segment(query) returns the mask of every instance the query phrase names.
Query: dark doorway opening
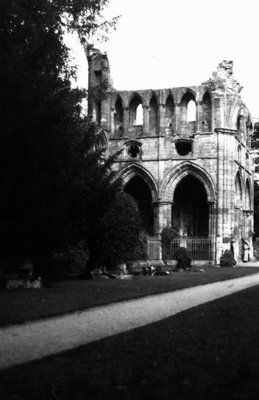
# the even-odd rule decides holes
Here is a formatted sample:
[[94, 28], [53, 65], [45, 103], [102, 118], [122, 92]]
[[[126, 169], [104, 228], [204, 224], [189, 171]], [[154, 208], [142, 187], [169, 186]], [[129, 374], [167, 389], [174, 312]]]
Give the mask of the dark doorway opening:
[[188, 175], [181, 180], [175, 190], [174, 199], [172, 210], [172, 224], [178, 231], [180, 237], [208, 237], [209, 229], [209, 209], [207, 201], [207, 194], [203, 185], [198, 179], [191, 175]]
[[142, 226], [142, 230], [149, 235], [153, 235], [154, 225], [154, 219], [152, 202], [152, 198], [150, 190], [148, 186], [142, 178], [135, 176], [124, 186], [124, 191], [132, 196], [136, 202], [138, 206], [140, 213]]

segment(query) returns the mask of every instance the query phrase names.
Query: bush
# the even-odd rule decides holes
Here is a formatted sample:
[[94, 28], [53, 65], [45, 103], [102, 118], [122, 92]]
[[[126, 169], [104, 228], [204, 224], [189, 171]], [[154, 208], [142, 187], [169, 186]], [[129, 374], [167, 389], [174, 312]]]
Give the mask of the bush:
[[[140, 252], [140, 219], [138, 207], [133, 198], [128, 194], [121, 192], [116, 198], [105, 214], [104, 213], [96, 224], [94, 234], [94, 248], [95, 252], [94, 257], [96, 263], [100, 266], [105, 266], [109, 268], [114, 268], [118, 263], [123, 262], [132, 261], [138, 258], [138, 248]], [[143, 243], [146, 240], [141, 239]]]
[[72, 273], [81, 274], [85, 272], [87, 266], [88, 258], [88, 250], [85, 245], [81, 242], [75, 246], [69, 247], [67, 251], [62, 252], [58, 253], [53, 253], [53, 258], [56, 264], [56, 271], [54, 272], [60, 271], [60, 275], [68, 274]]
[[191, 257], [188, 251], [185, 247], [181, 247], [177, 248], [174, 255], [174, 259], [177, 260], [177, 268], [185, 269], [190, 268], [191, 268]]
[[164, 227], [161, 233], [162, 251], [162, 258], [164, 262], [171, 258], [171, 245], [172, 241], [177, 235], [178, 230], [176, 228], [170, 227]]
[[147, 238], [146, 234], [142, 231], [139, 233], [138, 242], [138, 243], [134, 251], [134, 253], [132, 256], [132, 260], [147, 260]]
[[232, 267], [236, 265], [236, 261], [233, 254], [230, 250], [225, 250], [225, 251], [222, 255], [220, 259], [220, 266], [223, 267]]

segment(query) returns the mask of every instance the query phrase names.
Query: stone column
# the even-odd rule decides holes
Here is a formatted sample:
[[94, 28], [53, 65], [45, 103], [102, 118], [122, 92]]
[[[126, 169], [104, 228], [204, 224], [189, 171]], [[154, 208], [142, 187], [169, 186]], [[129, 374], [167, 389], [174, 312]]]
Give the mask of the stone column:
[[179, 103], [175, 103], [175, 134], [178, 135], [181, 133], [181, 104]]
[[110, 114], [109, 109], [109, 101], [105, 99], [106, 100], [101, 101], [101, 125], [103, 129], [109, 130], [110, 126], [109, 119]]
[[[232, 233], [231, 228], [233, 229], [233, 222], [231, 218], [231, 210], [233, 206], [233, 151], [232, 153], [234, 136], [235, 131], [233, 130], [222, 128], [216, 129], [217, 137], [217, 209], [217, 262], [219, 262], [222, 250], [226, 250], [224, 244], [228, 242], [226, 241], [231, 238]], [[237, 237], [239, 236], [238, 232], [232, 232]]]
[[114, 119], [115, 109], [113, 106], [111, 109], [111, 121], [110, 126], [111, 134], [114, 138], [115, 136], [115, 128]]
[[129, 119], [129, 107], [124, 107], [123, 112], [124, 110], [123, 115], [123, 130], [124, 136], [128, 136]]
[[143, 132], [144, 136], [149, 136], [149, 105], [143, 105]]
[[171, 214], [172, 204], [174, 203], [167, 201], [160, 201], [153, 203], [154, 209], [154, 231], [155, 235], [159, 235], [164, 227], [169, 226], [170, 228], [171, 224]]
[[223, 211], [224, 199], [224, 186], [225, 188], [224, 179], [224, 168], [223, 164], [224, 152], [224, 139], [223, 141], [224, 136], [221, 130], [217, 130], [217, 186], [218, 190], [217, 191], [217, 216], [216, 251], [216, 264], [219, 264], [219, 262], [223, 248], [223, 217], [224, 209]]
[[165, 131], [165, 104], [159, 104], [158, 109], [158, 127], [157, 131], [160, 135], [164, 136], [166, 132]]
[[216, 210], [216, 206], [215, 202], [211, 201], [208, 201], [209, 213], [209, 238], [211, 241], [211, 261], [212, 259], [214, 263], [215, 262], [216, 252], [216, 236], [215, 232], [216, 228], [215, 220]]
[[196, 132], [201, 132], [202, 128], [202, 102], [198, 101], [196, 103]]
[[214, 132], [215, 127], [216, 129], [215, 118], [215, 114], [214, 99], [214, 93], [211, 93], [211, 132]]

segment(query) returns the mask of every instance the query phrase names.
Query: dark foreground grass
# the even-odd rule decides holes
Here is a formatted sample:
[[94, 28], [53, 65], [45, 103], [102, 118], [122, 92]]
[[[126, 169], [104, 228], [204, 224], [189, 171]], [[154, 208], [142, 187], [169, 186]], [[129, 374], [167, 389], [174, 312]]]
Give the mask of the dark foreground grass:
[[235, 400], [259, 399], [259, 287], [257, 286], [212, 302], [193, 308], [162, 321], [89, 344], [85, 346], [21, 366], [14, 367], [0, 373], [0, 398], [4, 400], [16, 399], [21, 400], [35, 399], [40, 400], [87, 400], [140, 400], [145, 399], [154, 400], [184, 400], [188, 399], [199, 400]]
[[259, 272], [259, 268], [249, 267], [224, 268], [206, 267], [204, 273], [194, 272], [181, 272], [175, 273], [171, 276], [151, 277], [137, 276], [130, 280], [112, 280], [98, 281], [86, 280], [66, 281], [53, 283], [51, 287], [38, 290], [26, 290], [22, 289], [10, 290], [0, 290], [0, 326], [54, 316], [105, 304], [164, 292], [172, 291], [213, 282], [245, 276]]

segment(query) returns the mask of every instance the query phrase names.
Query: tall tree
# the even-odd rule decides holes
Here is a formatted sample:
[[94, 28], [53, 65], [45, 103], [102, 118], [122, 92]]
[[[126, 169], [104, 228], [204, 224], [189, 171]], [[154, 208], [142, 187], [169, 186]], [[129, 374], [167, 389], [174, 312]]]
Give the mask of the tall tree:
[[[76, 29], [82, 41], [95, 33], [99, 25], [107, 26], [100, 20], [102, 8], [107, 4], [107, 0], [1, 0], [0, 5], [0, 186], [0, 246], [1, 254], [18, 254], [27, 257], [37, 257], [44, 254], [48, 254], [54, 249], [64, 247], [67, 242], [74, 239], [71, 234], [71, 220], [76, 221], [76, 213], [72, 206], [77, 200], [75, 194], [82, 193], [82, 186], [78, 187], [72, 177], [81, 172], [75, 172], [82, 162], [81, 153], [88, 154], [84, 159], [84, 164], [88, 162], [93, 170], [101, 156], [101, 152], [93, 154], [89, 152], [94, 140], [94, 134], [85, 120], [81, 118], [80, 100], [85, 96], [83, 91], [71, 88], [69, 80], [76, 70], [68, 65], [69, 53], [63, 42], [63, 29]], [[90, 132], [86, 135], [88, 127]]]

